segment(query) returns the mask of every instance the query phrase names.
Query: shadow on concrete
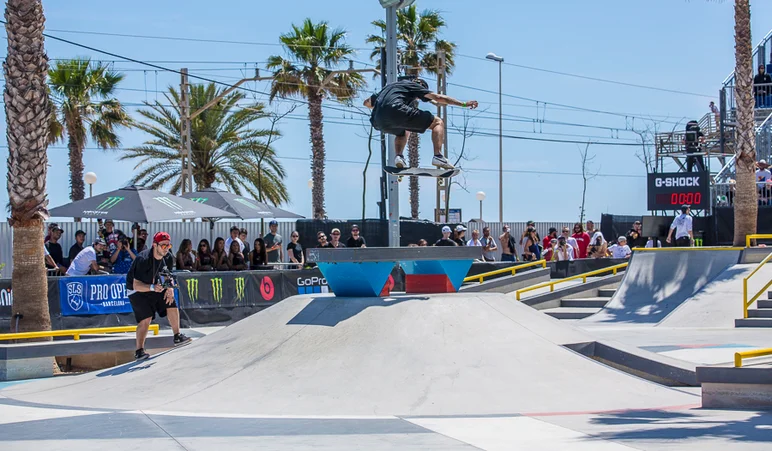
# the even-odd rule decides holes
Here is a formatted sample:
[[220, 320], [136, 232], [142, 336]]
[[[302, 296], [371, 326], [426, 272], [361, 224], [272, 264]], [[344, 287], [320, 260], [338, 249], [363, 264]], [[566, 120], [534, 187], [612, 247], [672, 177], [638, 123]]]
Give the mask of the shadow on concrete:
[[426, 296], [402, 296], [391, 298], [351, 298], [321, 297], [313, 299], [286, 324], [291, 325], [311, 325], [332, 327], [359, 314], [368, 308], [388, 307], [409, 301], [425, 301], [430, 298]]
[[708, 438], [717, 438], [740, 442], [769, 442], [772, 435], [769, 428], [772, 423], [772, 413], [751, 413], [749, 418], [741, 420], [732, 420], [719, 417], [711, 417], [708, 410], [701, 409], [696, 412], [707, 413], [702, 415], [684, 411], [639, 411], [618, 413], [603, 415], [592, 419], [591, 423], [595, 425], [611, 426], [619, 430], [611, 430], [593, 433], [593, 439], [616, 440], [620, 441], [665, 440], [678, 440]]
[[[597, 314], [588, 318], [583, 322], [650, 324], [659, 323], [684, 303], [713, 284], [737, 278], [745, 272], [742, 268], [729, 268], [725, 270], [726, 263], [708, 259], [702, 264], [684, 268], [668, 268], [672, 274], [665, 276], [665, 272], [657, 271], [649, 275], [662, 275], [662, 277], [633, 277], [623, 282], [624, 290], [618, 290], [611, 302]], [[718, 273], [715, 277], [709, 277], [714, 273]]]
[[132, 362], [116, 367], [107, 370], [96, 374], [96, 377], [105, 377], [116, 376], [120, 375], [139, 371], [147, 369], [154, 365], [156, 363], [154, 361], [144, 360], [142, 361], [138, 361]]

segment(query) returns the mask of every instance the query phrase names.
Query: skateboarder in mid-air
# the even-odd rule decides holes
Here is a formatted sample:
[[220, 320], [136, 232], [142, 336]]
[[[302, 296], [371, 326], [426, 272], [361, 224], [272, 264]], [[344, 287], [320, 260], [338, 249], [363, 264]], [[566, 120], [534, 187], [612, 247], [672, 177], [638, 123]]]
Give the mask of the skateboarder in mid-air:
[[445, 125], [441, 119], [430, 112], [417, 108], [417, 99], [437, 105], [453, 105], [475, 109], [478, 105], [478, 101], [463, 102], [448, 96], [435, 93], [429, 90], [426, 81], [419, 79], [407, 79], [388, 84], [379, 94], [374, 94], [364, 101], [364, 105], [372, 110], [370, 121], [373, 127], [378, 130], [396, 136], [395, 142], [396, 154], [394, 165], [400, 169], [408, 166], [403, 156], [403, 152], [411, 132], [418, 133], [424, 133], [427, 129], [431, 129], [434, 154], [431, 165], [446, 169], [455, 169], [442, 154]]

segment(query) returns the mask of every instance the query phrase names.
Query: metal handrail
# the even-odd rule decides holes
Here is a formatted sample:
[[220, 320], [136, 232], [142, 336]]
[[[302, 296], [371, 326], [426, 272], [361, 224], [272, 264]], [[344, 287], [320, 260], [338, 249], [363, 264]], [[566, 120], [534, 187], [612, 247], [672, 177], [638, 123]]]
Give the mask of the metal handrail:
[[772, 355], [772, 348], [767, 348], [765, 349], [761, 349], [749, 351], [736, 352], [734, 356], [734, 367], [738, 368], [742, 367], [742, 360], [746, 358], [751, 358]]
[[492, 271], [464, 278], [463, 281], [464, 283], [473, 281], [478, 280], [480, 284], [484, 282], [484, 278], [490, 277], [511, 272], [511, 275], [515, 275], [516, 271], [520, 269], [531, 268], [529, 267], [540, 266], [546, 269], [547, 263], [546, 259], [532, 262]]
[[[67, 336], [72, 336], [74, 340], [80, 340], [80, 335], [117, 333], [122, 332], [135, 332], [138, 326], [117, 326], [115, 327], [109, 327], [85, 329], [73, 329], [65, 330], [43, 331], [0, 334], [0, 341], [5, 340], [14, 340], [40, 338]], [[151, 324], [148, 330], [153, 331], [153, 335], [159, 335], [159, 326], [156, 324]]]
[[754, 303], [762, 294], [765, 291], [772, 285], [772, 279], [757, 293], [749, 300], [748, 297], [748, 282], [752, 276], [756, 274], [762, 267], [772, 259], [772, 252], [766, 257], [764, 258], [750, 274], [743, 279], [743, 317], [748, 319], [748, 307]]
[[[758, 53], [758, 52], [762, 47], [762, 45], [772, 38], [772, 30], [770, 30], [764, 38], [754, 47], [754, 51], [751, 58], [754, 58]], [[728, 82], [735, 77], [735, 71], [732, 71], [725, 79], [721, 86], [726, 86]]]
[[751, 240], [760, 238], [763, 239], [772, 239], [772, 234], [750, 234], [746, 236], [746, 247], [751, 247]]
[[558, 280], [547, 282], [524, 288], [516, 291], [516, 299], [520, 300], [521, 294], [527, 292], [550, 286], [550, 292], [553, 292], [555, 285], [573, 280], [582, 279], [582, 283], [586, 283], [588, 277], [605, 273], [611, 271], [616, 276], [618, 269], [626, 268], [629, 264], [628, 262], [600, 269]]

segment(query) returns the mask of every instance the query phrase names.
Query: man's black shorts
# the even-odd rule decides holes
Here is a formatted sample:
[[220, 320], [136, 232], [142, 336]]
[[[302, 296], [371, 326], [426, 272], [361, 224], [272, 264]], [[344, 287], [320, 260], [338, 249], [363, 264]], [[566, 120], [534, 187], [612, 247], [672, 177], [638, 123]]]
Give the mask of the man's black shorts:
[[164, 300], [163, 295], [159, 294], [158, 296], [149, 296], [144, 293], [133, 293], [129, 298], [137, 323], [148, 318], [154, 319], [156, 314], [160, 317], [167, 317], [167, 308], [177, 308], [176, 302], [168, 306]]
[[400, 106], [382, 107], [378, 113], [373, 124], [375, 128], [385, 133], [400, 136], [404, 136], [406, 131], [418, 133], [424, 133], [430, 126], [434, 120], [435, 115], [428, 111], [419, 109], [408, 105], [402, 105]]

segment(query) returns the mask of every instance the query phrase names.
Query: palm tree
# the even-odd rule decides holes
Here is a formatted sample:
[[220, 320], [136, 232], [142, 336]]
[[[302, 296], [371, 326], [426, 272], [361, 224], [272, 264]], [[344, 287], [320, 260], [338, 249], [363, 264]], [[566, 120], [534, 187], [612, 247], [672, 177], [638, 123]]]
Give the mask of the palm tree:
[[[447, 25], [438, 10], [426, 10], [418, 14], [416, 6], [412, 6], [397, 11], [397, 24], [398, 42], [401, 48], [401, 63], [405, 68], [405, 75], [419, 76], [424, 73], [437, 75], [440, 69], [439, 64], [438, 52], [445, 51], [445, 74], [451, 74], [454, 67], [456, 44], [443, 40], [438, 39], [441, 29]], [[376, 45], [371, 55], [372, 60], [380, 59], [381, 48], [385, 46], [386, 23], [382, 20], [377, 20], [371, 23], [379, 29], [381, 35], [369, 35], [365, 42]], [[419, 188], [418, 177], [412, 175], [409, 180], [411, 215], [413, 219], [417, 219], [419, 212]], [[411, 167], [418, 167], [420, 138], [418, 134], [412, 132], [408, 141], [408, 159]]]
[[48, 217], [46, 193], [47, 157], [47, 148], [49, 141], [49, 125], [53, 109], [46, 87], [46, 75], [48, 68], [48, 59], [45, 52], [43, 32], [45, 20], [41, 0], [8, 0], [5, 13], [8, 41], [7, 56], [3, 65], [5, 80], [4, 95], [9, 153], [8, 162], [8, 189], [10, 209], [10, 224], [13, 228], [13, 263], [12, 284], [14, 291], [14, 312], [24, 316], [19, 323], [19, 331], [41, 331], [52, 329], [48, 307], [48, 295], [43, 246], [43, 221]]
[[[218, 105], [207, 109], [191, 121], [191, 141], [193, 177], [197, 189], [211, 188], [215, 183], [223, 185], [227, 190], [240, 195], [245, 192], [259, 200], [277, 205], [289, 201], [289, 194], [283, 180], [286, 173], [269, 141], [280, 136], [280, 132], [273, 127], [269, 130], [251, 127], [254, 122], [271, 116], [260, 102], [242, 108], [237, 104], [246, 97], [244, 93], [237, 91], [225, 96]], [[171, 86], [165, 95], [166, 105], [160, 102], [146, 103], [149, 109], [139, 109], [138, 114], [147, 120], [136, 124], [137, 128], [149, 134], [152, 138], [140, 146], [129, 148], [121, 155], [121, 160], [140, 159], [135, 168], [140, 170], [131, 182], [155, 189], [167, 186], [172, 194], [180, 193], [181, 173], [180, 121], [179, 116], [180, 93]], [[214, 83], [191, 85], [190, 102], [191, 111], [198, 110], [222, 92]]]
[[[323, 133], [323, 124], [322, 101], [327, 96], [340, 100], [350, 100], [366, 83], [359, 73], [333, 73], [334, 69], [342, 62], [354, 54], [354, 50], [344, 43], [346, 32], [342, 29], [330, 29], [326, 21], [315, 24], [307, 18], [300, 27], [293, 24], [291, 32], [281, 35], [280, 39], [289, 57], [271, 56], [268, 60], [267, 68], [276, 70], [270, 94], [271, 102], [277, 96], [298, 96], [307, 100], [312, 150], [312, 173], [313, 187], [312, 192], [313, 218], [320, 219], [325, 217], [324, 189], [325, 171], [325, 145]], [[323, 85], [323, 81], [329, 77], [327, 83]]]
[[750, 4], [749, 0], [735, 0], [735, 56], [736, 60], [735, 79], [735, 97], [737, 105], [735, 138], [736, 168], [736, 191], [734, 205], [734, 246], [744, 246], [746, 235], [756, 233], [758, 213], [758, 199], [755, 176], [756, 149], [755, 143], [754, 99], [752, 90], [753, 78], [753, 61], [751, 35]]
[[51, 142], [57, 142], [67, 134], [68, 144], [71, 193], [69, 198], [74, 201], [84, 199], [85, 193], [83, 175], [83, 151], [86, 146], [87, 133], [98, 146], [104, 149], [119, 147], [121, 142], [115, 130], [123, 126], [129, 126], [131, 122], [121, 103], [113, 97], [118, 84], [123, 80], [124, 75], [109, 70], [108, 66], [101, 63], [91, 63], [90, 59], [76, 59], [60, 61], [49, 71], [49, 82], [52, 99], [58, 106], [57, 114], [53, 119]]

